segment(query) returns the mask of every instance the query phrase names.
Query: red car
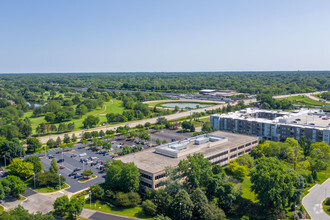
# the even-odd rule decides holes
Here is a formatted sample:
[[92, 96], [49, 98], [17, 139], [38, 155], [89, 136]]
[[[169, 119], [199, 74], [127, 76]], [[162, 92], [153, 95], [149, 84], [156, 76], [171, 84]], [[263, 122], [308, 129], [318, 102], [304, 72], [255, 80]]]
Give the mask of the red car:
[[60, 166], [59, 169], [65, 169], [65, 166]]
[[104, 163], [104, 161], [101, 161], [101, 165], [105, 164]]

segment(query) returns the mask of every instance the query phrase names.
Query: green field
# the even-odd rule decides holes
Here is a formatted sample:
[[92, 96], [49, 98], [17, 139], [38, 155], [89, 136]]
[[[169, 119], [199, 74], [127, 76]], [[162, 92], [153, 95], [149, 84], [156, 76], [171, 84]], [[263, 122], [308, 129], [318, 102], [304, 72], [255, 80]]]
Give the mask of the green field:
[[[54, 187], [56, 188], [50, 187], [38, 187], [34, 188], [34, 186], [33, 177], [28, 178], [25, 182], [27, 185], [29, 187], [37, 192], [42, 193], [50, 193], [55, 192], [60, 190], [59, 187]], [[68, 184], [64, 183], [63, 185], [62, 183], [61, 190], [64, 189], [68, 188], [69, 186]]]
[[[124, 107], [122, 105], [122, 101], [120, 100], [113, 99], [113, 100], [109, 102], [105, 102], [102, 108], [97, 108], [89, 112], [85, 115], [80, 118], [79, 116], [74, 116], [73, 120], [65, 122], [64, 123], [74, 122], [75, 124], [75, 131], [80, 130], [83, 125], [83, 121], [88, 115], [92, 115], [97, 116], [100, 118], [100, 123], [108, 121], [106, 119], [106, 114], [109, 113], [121, 113], [124, 111]], [[42, 123], [47, 123], [44, 118], [44, 116], [37, 117], [33, 117], [32, 115], [32, 111], [30, 111], [26, 113], [25, 112], [24, 117], [30, 118], [32, 125], [33, 130], [33, 134], [36, 134], [35, 130], [38, 125]], [[73, 105], [72, 108], [76, 109], [76, 105]], [[58, 126], [59, 122], [54, 125]]]
[[298, 104], [308, 106], [308, 107], [321, 106], [325, 105], [325, 103], [314, 100], [309, 98], [305, 96], [293, 96], [289, 97], [278, 99], [281, 100], [285, 99], [290, 101], [294, 104]]
[[251, 182], [250, 177], [246, 177], [242, 183], [242, 197], [250, 200], [254, 203], [258, 201], [257, 198], [256, 194], [251, 190], [252, 183]]

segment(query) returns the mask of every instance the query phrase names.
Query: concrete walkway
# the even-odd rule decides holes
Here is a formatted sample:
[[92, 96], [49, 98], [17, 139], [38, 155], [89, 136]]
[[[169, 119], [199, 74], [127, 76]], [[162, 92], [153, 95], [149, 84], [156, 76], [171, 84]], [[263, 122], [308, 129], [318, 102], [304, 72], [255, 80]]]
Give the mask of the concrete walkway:
[[330, 179], [329, 177], [326, 181], [321, 184], [317, 184], [309, 190], [309, 193], [303, 198], [302, 203], [312, 220], [330, 220], [330, 216], [326, 214], [323, 210], [322, 206], [322, 202], [328, 197], [330, 197]]

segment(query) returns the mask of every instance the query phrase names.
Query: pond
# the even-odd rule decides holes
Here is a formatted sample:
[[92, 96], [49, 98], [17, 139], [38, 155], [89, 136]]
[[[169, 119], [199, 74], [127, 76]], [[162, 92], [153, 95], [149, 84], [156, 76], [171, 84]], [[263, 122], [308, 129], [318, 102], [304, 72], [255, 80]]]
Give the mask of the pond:
[[193, 103], [165, 103], [161, 105], [162, 107], [171, 108], [175, 108], [175, 106], [177, 106], [181, 109], [189, 108], [192, 109], [202, 108], [210, 106], [209, 104]]

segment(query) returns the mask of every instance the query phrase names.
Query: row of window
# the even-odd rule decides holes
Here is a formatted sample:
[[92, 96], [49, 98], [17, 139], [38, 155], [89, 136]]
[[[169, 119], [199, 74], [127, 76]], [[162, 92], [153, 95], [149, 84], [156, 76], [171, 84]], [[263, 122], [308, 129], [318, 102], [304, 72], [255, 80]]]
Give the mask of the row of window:
[[152, 179], [152, 177], [146, 174], [142, 173], [141, 172], [141, 176], [147, 179], [153, 180]]
[[214, 155], [208, 158], [210, 160], [211, 160], [218, 157], [223, 156], [228, 154], [228, 151], [226, 151], [219, 154], [215, 155]]
[[143, 181], [140, 181], [141, 185], [151, 188], [152, 188], [152, 185]]
[[157, 180], [165, 177], [166, 175], [166, 173], [162, 173], [164, 174], [157, 175], [155, 178], [155, 180]]

